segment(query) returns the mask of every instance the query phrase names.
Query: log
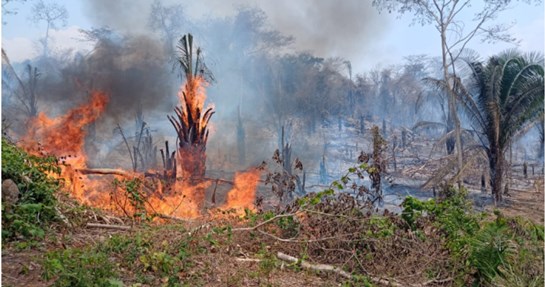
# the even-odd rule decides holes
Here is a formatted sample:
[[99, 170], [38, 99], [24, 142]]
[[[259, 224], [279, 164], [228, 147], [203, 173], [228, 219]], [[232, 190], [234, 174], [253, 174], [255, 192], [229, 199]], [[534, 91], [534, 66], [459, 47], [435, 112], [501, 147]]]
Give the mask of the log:
[[[348, 279], [352, 279], [352, 275], [349, 273], [331, 265], [323, 264], [312, 264], [301, 260], [295, 257], [286, 254], [281, 252], [277, 252], [277, 257], [281, 260], [293, 263], [300, 262], [302, 267], [305, 268], [317, 271], [328, 272], [332, 272], [342, 276]], [[396, 285], [391, 285], [394, 286]]]
[[77, 169], [76, 171], [82, 174], [86, 175], [91, 174], [110, 175], [116, 175], [125, 176], [127, 177], [134, 176], [134, 173], [130, 173], [123, 170], [117, 169], [100, 168], [98, 169]]
[[87, 227], [90, 228], [103, 228], [107, 229], [126, 230], [131, 230], [131, 226], [119, 225], [102, 224], [98, 223], [87, 223]]

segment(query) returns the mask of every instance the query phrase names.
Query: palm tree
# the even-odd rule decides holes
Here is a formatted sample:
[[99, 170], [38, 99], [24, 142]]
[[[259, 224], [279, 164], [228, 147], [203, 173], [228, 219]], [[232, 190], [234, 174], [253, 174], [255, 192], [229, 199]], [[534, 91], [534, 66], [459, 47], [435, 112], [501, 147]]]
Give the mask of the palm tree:
[[205, 85], [213, 81], [213, 76], [204, 63], [201, 49], [197, 48], [194, 54], [193, 39], [192, 34], [186, 34], [179, 40], [178, 45], [179, 54], [177, 61], [180, 67], [182, 77], [185, 77], [185, 82], [179, 95], [180, 97], [181, 105], [175, 108], [176, 116], [167, 116], [169, 120], [176, 130], [177, 136], [178, 146], [176, 162], [176, 173], [188, 178], [194, 176], [198, 177], [204, 175], [205, 169], [206, 156], [205, 151], [209, 133], [208, 124], [214, 112], [211, 107], [204, 108], [205, 94]]
[[534, 124], [543, 115], [544, 91], [544, 81], [543, 54], [533, 53], [523, 55], [514, 50], [508, 50], [496, 56], [492, 57], [485, 63], [473, 60], [466, 60], [470, 75], [464, 86], [460, 79], [455, 79], [455, 90], [477, 133], [482, 146], [485, 150], [488, 158], [491, 185], [495, 203], [502, 200], [501, 188], [506, 164], [504, 155], [507, 148], [512, 142], [515, 136], [525, 130], [528, 125]]

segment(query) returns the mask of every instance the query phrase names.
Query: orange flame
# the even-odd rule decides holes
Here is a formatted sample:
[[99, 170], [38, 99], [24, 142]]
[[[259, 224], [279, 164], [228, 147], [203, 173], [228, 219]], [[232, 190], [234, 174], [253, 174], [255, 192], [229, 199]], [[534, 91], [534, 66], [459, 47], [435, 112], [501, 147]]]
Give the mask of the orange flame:
[[[197, 111], [203, 111], [204, 104], [206, 100], [206, 93], [205, 89], [207, 85], [206, 81], [203, 77], [199, 76], [190, 77], [181, 87], [178, 93], [178, 97], [183, 110], [187, 115], [190, 114], [193, 116], [192, 121], [200, 123], [199, 127], [203, 128], [202, 122], [200, 122], [201, 119], [197, 118]], [[184, 118], [185, 124], [188, 124], [187, 119], [188, 118]], [[190, 109], [188, 114], [187, 107]], [[183, 104], [186, 103], [188, 107]]]
[[31, 153], [34, 149], [34, 145], [36, 141], [40, 142], [42, 147], [46, 152], [54, 154], [57, 156], [78, 156], [81, 158], [75, 161], [79, 164], [84, 165], [86, 159], [84, 151], [84, 142], [86, 133], [83, 128], [97, 119], [103, 112], [108, 101], [106, 94], [102, 92], [93, 92], [89, 103], [82, 105], [71, 110], [65, 115], [52, 119], [41, 113], [31, 121], [28, 134], [22, 139], [23, 147]]
[[[94, 121], [101, 115], [105, 108], [108, 101], [108, 97], [104, 92], [94, 91], [91, 96], [89, 103], [82, 105], [71, 110], [65, 115], [55, 118], [50, 118], [43, 113], [41, 113], [30, 122], [28, 133], [22, 138], [21, 143], [22, 147], [28, 152], [34, 154], [38, 154], [43, 150], [48, 154], [52, 154], [60, 157], [66, 165], [62, 169], [62, 176], [66, 180], [65, 184], [70, 187], [73, 196], [85, 202], [87, 197], [84, 193], [83, 186], [85, 183], [81, 177], [76, 173], [76, 169], [85, 168], [87, 157], [84, 150], [86, 132], [83, 128]], [[40, 143], [37, 148], [36, 142]]]
[[235, 209], [238, 213], [243, 212], [246, 208], [251, 210], [255, 210], [254, 202], [255, 200], [255, 195], [259, 179], [260, 179], [261, 171], [255, 168], [242, 172], [237, 172], [235, 175], [234, 184], [235, 186], [228, 192], [227, 196], [227, 200], [225, 204], [221, 209]]
[[[167, 189], [160, 180], [153, 181], [154, 187], [149, 187], [150, 181], [145, 179], [144, 175], [127, 171], [119, 170], [112, 175], [85, 175], [78, 171], [86, 168], [87, 156], [84, 149], [86, 133], [84, 127], [96, 120], [104, 110], [108, 101], [106, 94], [102, 92], [93, 92], [89, 103], [82, 105], [71, 110], [65, 115], [55, 118], [50, 118], [41, 112], [30, 124], [29, 132], [21, 141], [24, 148], [31, 153], [37, 154], [42, 151], [59, 156], [66, 164], [62, 169], [61, 176], [65, 179], [65, 183], [72, 195], [81, 202], [100, 208], [110, 210], [120, 215], [135, 212], [134, 207], [130, 204], [128, 192], [123, 190], [120, 186], [113, 188], [111, 181], [114, 178], [120, 179], [127, 178], [138, 178], [147, 184], [141, 191], [146, 199], [146, 210], [149, 214], [156, 213], [182, 218], [196, 218], [201, 216], [204, 203], [205, 190], [213, 183], [209, 180], [176, 180], [171, 187]], [[235, 174], [234, 187], [228, 192], [226, 202], [221, 209], [235, 209], [240, 214], [246, 208], [254, 210], [255, 195], [261, 172], [257, 168]], [[204, 89], [205, 82], [201, 77], [196, 77], [188, 84], [184, 85], [179, 94], [186, 91], [187, 108], [192, 110], [191, 115], [198, 115], [197, 110], [201, 111], [206, 97]], [[188, 153], [176, 163], [184, 161], [197, 163], [206, 160], [198, 157], [205, 155], [197, 150], [188, 149]], [[40, 147], [36, 148], [36, 141], [41, 143]], [[205, 124], [201, 124], [198, 128], [204, 128]]]
[[159, 188], [148, 200], [152, 212], [154, 212], [166, 215], [183, 218], [196, 218], [201, 216], [202, 200], [198, 195], [200, 194], [204, 194], [206, 189], [211, 185], [211, 181], [206, 181], [196, 184], [191, 184], [185, 181], [176, 181], [173, 188], [174, 193], [169, 195], [162, 192]]

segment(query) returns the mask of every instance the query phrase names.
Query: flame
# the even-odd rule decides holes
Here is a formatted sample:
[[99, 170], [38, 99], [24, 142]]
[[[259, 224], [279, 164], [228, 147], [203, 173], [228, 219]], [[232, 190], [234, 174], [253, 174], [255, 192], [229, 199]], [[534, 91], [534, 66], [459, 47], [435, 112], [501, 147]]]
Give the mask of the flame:
[[237, 210], [237, 213], [243, 213], [245, 208], [255, 211], [255, 205], [254, 207], [255, 198], [258, 182], [260, 178], [261, 172], [258, 168], [253, 168], [243, 172], [236, 172], [234, 180], [234, 187], [228, 192], [227, 196], [227, 200], [225, 204], [221, 209], [233, 209]]
[[94, 122], [103, 112], [108, 101], [107, 95], [103, 92], [97, 91], [93, 91], [91, 95], [89, 103], [83, 104], [67, 112], [66, 114], [56, 118], [50, 118], [42, 112], [29, 123], [28, 133], [21, 139], [21, 147], [30, 153], [36, 155], [44, 152], [56, 156], [66, 165], [62, 165], [62, 176], [65, 180], [65, 185], [70, 187], [70, 191], [74, 197], [86, 203], [87, 196], [83, 188], [88, 182], [75, 171], [86, 167], [87, 156], [84, 150], [86, 132], [84, 128], [89, 124]]
[[22, 139], [23, 147], [29, 151], [33, 151], [35, 142], [39, 141], [44, 151], [59, 156], [67, 156], [70, 158], [79, 154], [79, 159], [71, 161], [83, 165], [86, 159], [84, 151], [84, 142], [86, 133], [83, 128], [94, 121], [101, 115], [105, 108], [108, 101], [107, 95], [102, 92], [96, 91], [92, 93], [89, 104], [84, 104], [71, 110], [65, 115], [53, 119], [46, 116], [43, 112], [31, 121], [28, 134]]
[[175, 181], [173, 188], [173, 194], [166, 194], [159, 188], [148, 200], [149, 205], [152, 212], [182, 218], [195, 218], [200, 217], [205, 190], [211, 185], [211, 181], [205, 181], [195, 184], [184, 181]]
[[[32, 154], [39, 154], [44, 152], [57, 156], [63, 163], [61, 175], [66, 186], [73, 197], [85, 204], [112, 211], [117, 214], [130, 216], [136, 212], [135, 206], [131, 205], [129, 192], [121, 185], [113, 186], [111, 180], [137, 179], [142, 183], [140, 191], [145, 201], [145, 209], [148, 214], [160, 214], [182, 218], [196, 218], [201, 216], [204, 205], [205, 190], [211, 186], [213, 181], [193, 178], [202, 169], [204, 175], [204, 164], [206, 160], [205, 145], [192, 145], [177, 149], [177, 165], [183, 163], [184, 169], [193, 168], [189, 170], [182, 170], [188, 177], [184, 176], [184, 180], [176, 180], [169, 186], [165, 186], [161, 180], [151, 180], [140, 173], [122, 170], [109, 170], [108, 175], [94, 175], [85, 173], [87, 157], [84, 149], [86, 132], [84, 128], [98, 119], [105, 109], [108, 99], [105, 93], [96, 91], [92, 93], [89, 103], [76, 107], [60, 117], [49, 118], [42, 112], [29, 124], [28, 134], [21, 139], [22, 147]], [[260, 173], [257, 168], [235, 174], [234, 187], [228, 192], [226, 202], [220, 209], [235, 209], [239, 214], [246, 208], [254, 210], [254, 200]], [[183, 120], [188, 121], [190, 115], [201, 134], [207, 132], [207, 125], [199, 115], [206, 99], [205, 88], [206, 83], [201, 77], [195, 77], [183, 86], [179, 94], [186, 103], [182, 108], [191, 110]]]
[[[201, 76], [194, 76], [188, 78], [185, 83], [181, 86], [179, 91], [178, 96], [182, 109], [186, 115], [191, 115], [193, 122], [198, 122], [200, 127], [199, 132], [201, 132], [203, 128], [202, 118], [197, 117], [198, 113], [203, 111], [204, 104], [206, 100], [206, 86], [208, 85], [205, 79]], [[189, 124], [188, 121], [188, 117], [184, 117], [185, 124]]]
[[212, 106], [203, 109], [206, 98], [205, 90], [207, 83], [205, 79], [201, 76], [190, 76], [182, 86], [178, 93], [180, 103], [180, 107], [175, 109], [176, 117], [168, 117], [176, 130], [179, 143], [176, 156], [176, 174], [185, 179], [196, 177], [202, 177], [205, 172], [206, 155], [205, 150], [209, 134], [208, 129], [209, 121], [214, 112]]

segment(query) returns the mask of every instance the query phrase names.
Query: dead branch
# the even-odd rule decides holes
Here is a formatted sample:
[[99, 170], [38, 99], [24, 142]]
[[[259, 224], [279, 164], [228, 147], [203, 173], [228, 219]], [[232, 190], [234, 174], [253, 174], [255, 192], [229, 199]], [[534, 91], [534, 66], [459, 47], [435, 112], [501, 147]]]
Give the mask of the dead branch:
[[[302, 267], [305, 268], [317, 271], [328, 272], [332, 272], [342, 276], [348, 279], [352, 279], [352, 275], [349, 273], [331, 265], [323, 264], [313, 264], [309, 263], [297, 258], [286, 254], [281, 252], [277, 252], [277, 257], [281, 260], [289, 262], [294, 263], [300, 262]], [[393, 285], [391, 286], [395, 286], [397, 285]]]
[[[322, 272], [332, 272], [337, 274], [348, 279], [352, 279], [353, 277], [351, 274], [337, 267], [331, 265], [325, 264], [313, 264], [309, 263], [297, 258], [286, 254], [281, 252], [277, 252], [277, 258], [284, 261], [292, 263], [296, 263], [300, 262], [302, 268], [304, 268]], [[392, 278], [383, 278], [368, 276], [371, 281], [377, 284], [386, 285], [384, 286], [401, 287], [407, 286], [414, 287], [423, 287], [432, 284], [442, 284], [448, 282], [452, 280], [452, 278], [440, 279], [433, 279], [420, 284], [403, 284]], [[259, 259], [247, 259], [237, 258], [237, 261], [252, 261], [259, 262]]]
[[234, 260], [241, 262], [259, 262], [263, 261], [261, 259], [245, 258], [237, 258]]
[[134, 173], [130, 173], [119, 169], [97, 168], [99, 169], [81, 169], [75, 170], [78, 172], [85, 175], [91, 174], [108, 175], [118, 175], [127, 177], [131, 177], [135, 175]]
[[107, 229], [126, 230], [131, 230], [131, 228], [130, 226], [118, 225], [102, 224], [98, 223], [87, 223], [87, 227], [90, 228], [103, 228]]
[[275, 220], [280, 218], [287, 217], [296, 216], [296, 214], [294, 213], [291, 213], [287, 214], [280, 214], [273, 217], [263, 222], [252, 227], [235, 228], [231, 230], [233, 231], [252, 231]]
[[170, 220], [180, 222], [191, 222], [191, 220], [167, 215], [163, 214], [154, 214], [158, 217], [162, 219]]

